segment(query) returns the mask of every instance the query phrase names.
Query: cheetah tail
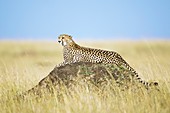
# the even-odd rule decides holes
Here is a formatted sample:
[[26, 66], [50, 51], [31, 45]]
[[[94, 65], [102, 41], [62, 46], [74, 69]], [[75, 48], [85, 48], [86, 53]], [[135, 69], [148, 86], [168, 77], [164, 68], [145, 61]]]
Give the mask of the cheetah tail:
[[143, 86], [144, 84], [146, 88], [154, 86], [158, 86], [158, 82], [147, 82], [141, 79], [136, 72], [133, 73], [135, 73], [135, 77], [136, 77], [138, 81], [139, 79], [139, 82], [143, 84]]

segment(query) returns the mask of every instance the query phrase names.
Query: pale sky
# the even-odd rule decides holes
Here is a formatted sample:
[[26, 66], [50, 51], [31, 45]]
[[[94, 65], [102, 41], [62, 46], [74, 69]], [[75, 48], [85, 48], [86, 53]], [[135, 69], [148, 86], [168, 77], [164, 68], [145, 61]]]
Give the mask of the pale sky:
[[81, 39], [88, 38], [110, 38], [114, 39], [125, 38], [137, 39], [146, 38], [155, 38], [170, 39], [170, 0], [83, 0], [34, 0], [0, 0], [0, 39], [55, 39], [59, 35], [63, 33], [69, 34], [73, 36]]

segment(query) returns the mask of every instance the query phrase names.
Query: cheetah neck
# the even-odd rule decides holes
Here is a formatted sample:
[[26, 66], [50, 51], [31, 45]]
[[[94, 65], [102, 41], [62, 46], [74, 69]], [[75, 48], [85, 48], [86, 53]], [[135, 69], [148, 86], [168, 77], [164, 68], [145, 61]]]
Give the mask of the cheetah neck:
[[68, 45], [64, 46], [64, 48], [72, 48], [77, 49], [81, 48], [79, 45], [74, 42], [73, 42]]

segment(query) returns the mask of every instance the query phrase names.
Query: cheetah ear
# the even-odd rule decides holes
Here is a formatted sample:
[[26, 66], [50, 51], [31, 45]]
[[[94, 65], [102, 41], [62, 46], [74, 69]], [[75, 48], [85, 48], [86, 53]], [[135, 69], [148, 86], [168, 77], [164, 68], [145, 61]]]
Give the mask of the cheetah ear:
[[72, 39], [72, 36], [70, 34], [69, 37], [70, 38]]

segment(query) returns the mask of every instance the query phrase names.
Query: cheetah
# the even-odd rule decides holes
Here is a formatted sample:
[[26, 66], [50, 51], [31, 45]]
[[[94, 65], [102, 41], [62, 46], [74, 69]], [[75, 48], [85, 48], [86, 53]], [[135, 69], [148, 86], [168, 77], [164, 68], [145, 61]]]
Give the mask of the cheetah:
[[95, 63], [112, 64], [116, 64], [118, 66], [123, 66], [127, 68], [130, 72], [134, 73], [134, 75], [139, 82], [143, 84], [147, 87], [153, 85], [157, 86], [158, 84], [157, 82], [153, 82], [149, 83], [145, 81], [141, 80], [141, 78], [139, 77], [137, 72], [121, 57], [118, 53], [113, 51], [109, 51], [98, 49], [89, 48], [80, 46], [73, 41], [72, 36], [66, 34], [62, 34], [58, 37], [58, 41], [63, 47], [63, 52], [64, 62], [60, 63], [58, 66], [58, 67], [66, 64], [78, 62], [88, 62]]

